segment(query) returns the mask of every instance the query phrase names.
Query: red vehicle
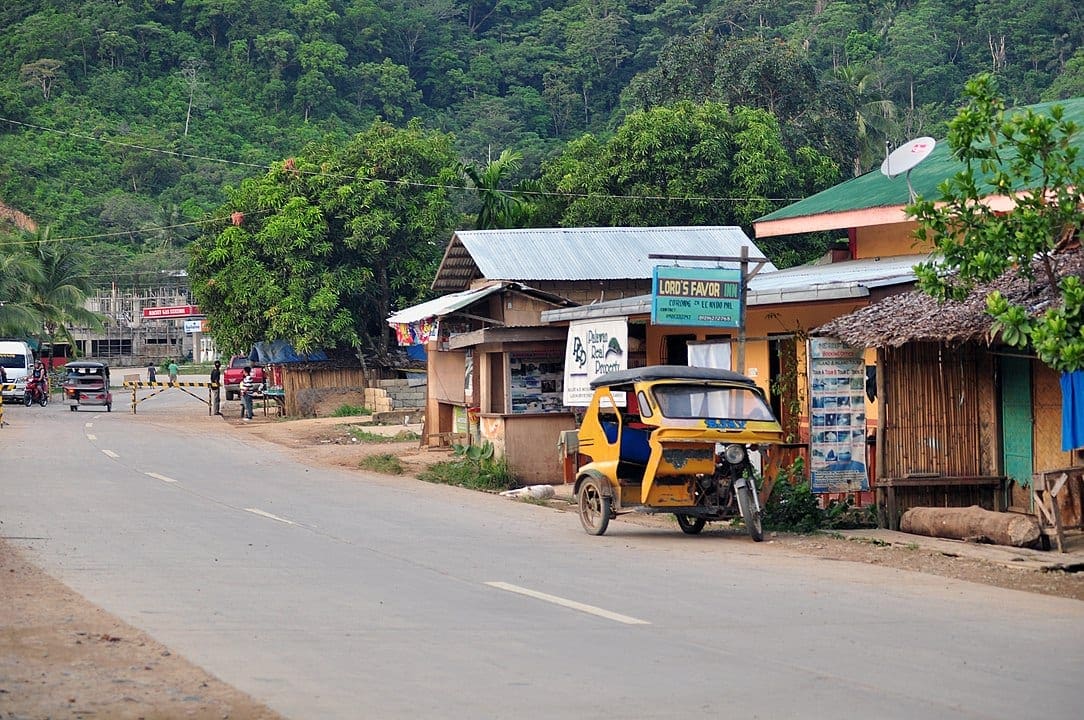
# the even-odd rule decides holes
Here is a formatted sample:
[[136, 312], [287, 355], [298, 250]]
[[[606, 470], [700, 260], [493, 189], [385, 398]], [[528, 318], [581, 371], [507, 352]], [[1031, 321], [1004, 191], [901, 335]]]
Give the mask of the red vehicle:
[[223, 371], [221, 382], [225, 390], [225, 396], [227, 400], [239, 399], [240, 393], [239, 387], [244, 375], [244, 369], [247, 365], [252, 367], [254, 383], [265, 383], [264, 371], [263, 367], [252, 362], [246, 356], [233, 356]]
[[24, 403], [26, 407], [30, 407], [33, 403], [37, 402], [41, 407], [47, 406], [49, 399], [49, 395], [48, 378], [39, 379], [29, 378], [26, 382], [24, 397]]

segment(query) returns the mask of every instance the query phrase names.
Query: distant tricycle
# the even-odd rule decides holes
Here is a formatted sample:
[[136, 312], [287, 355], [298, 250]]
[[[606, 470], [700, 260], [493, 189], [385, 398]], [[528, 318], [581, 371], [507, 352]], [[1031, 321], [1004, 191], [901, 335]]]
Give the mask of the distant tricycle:
[[783, 442], [783, 432], [761, 390], [752, 379], [732, 371], [681, 366], [653, 366], [604, 374], [591, 383], [594, 393], [578, 432], [578, 454], [590, 461], [576, 469], [575, 490], [582, 527], [591, 535], [603, 535], [612, 516], [633, 510], [648, 513], [674, 513], [681, 529], [688, 534], [699, 534], [707, 522], [741, 517], [753, 541], [763, 540], [762, 516], [750, 454], [763, 446]]
[[64, 367], [66, 375], [63, 387], [65, 399], [73, 412], [82, 406], [105, 406], [107, 412], [111, 412], [112, 397], [108, 364], [91, 361], [76, 361], [67, 363]]

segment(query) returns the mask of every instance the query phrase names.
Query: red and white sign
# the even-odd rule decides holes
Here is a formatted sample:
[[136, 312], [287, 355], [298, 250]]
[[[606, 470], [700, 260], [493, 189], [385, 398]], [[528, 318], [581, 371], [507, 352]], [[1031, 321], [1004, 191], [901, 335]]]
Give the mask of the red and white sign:
[[142, 308], [142, 317], [146, 319], [181, 318], [200, 316], [202, 315], [198, 306], [192, 305], [187, 305], [183, 306], [165, 306]]

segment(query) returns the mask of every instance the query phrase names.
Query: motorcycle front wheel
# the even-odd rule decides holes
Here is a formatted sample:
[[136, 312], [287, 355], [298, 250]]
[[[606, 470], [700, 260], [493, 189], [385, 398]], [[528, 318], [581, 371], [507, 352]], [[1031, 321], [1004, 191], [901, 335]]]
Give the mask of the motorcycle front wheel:
[[757, 510], [753, 494], [752, 481], [737, 489], [737, 498], [743, 521], [752, 539], [756, 542], [762, 542], [763, 534], [761, 512]]
[[30, 392], [26, 392], [24, 395], [24, 403], [26, 407], [30, 407], [33, 403], [33, 398]]

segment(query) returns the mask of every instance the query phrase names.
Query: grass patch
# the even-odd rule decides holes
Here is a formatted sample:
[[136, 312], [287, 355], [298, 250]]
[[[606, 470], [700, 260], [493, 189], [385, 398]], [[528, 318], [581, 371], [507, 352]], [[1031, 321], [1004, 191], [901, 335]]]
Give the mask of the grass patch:
[[494, 459], [492, 446], [488, 442], [480, 446], [456, 446], [455, 451], [458, 459], [437, 463], [419, 473], [419, 479], [429, 482], [461, 486], [472, 489], [500, 491], [515, 488], [517, 483], [504, 458]]
[[403, 474], [404, 469], [398, 457], [390, 453], [381, 453], [364, 457], [359, 463], [360, 468], [386, 474], [397, 475]]
[[419, 440], [421, 436], [417, 433], [409, 430], [404, 430], [400, 431], [394, 435], [386, 435], [378, 433], [374, 433], [358, 427], [350, 427], [349, 434], [360, 442], [369, 443], [393, 443], [415, 441]]
[[331, 417], [346, 417], [372, 414], [371, 410], [362, 406], [357, 406], [349, 404], [343, 404], [331, 413]]

